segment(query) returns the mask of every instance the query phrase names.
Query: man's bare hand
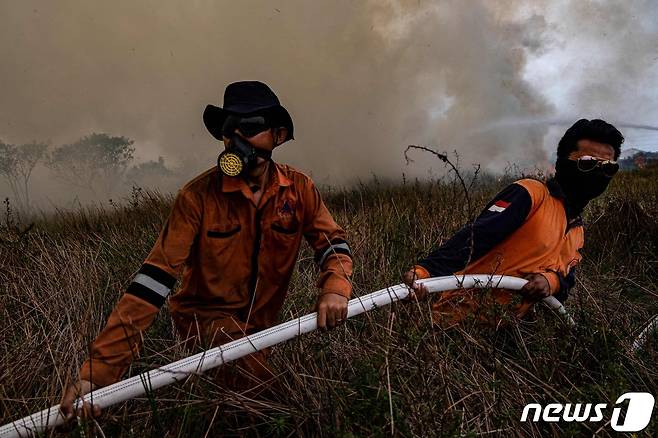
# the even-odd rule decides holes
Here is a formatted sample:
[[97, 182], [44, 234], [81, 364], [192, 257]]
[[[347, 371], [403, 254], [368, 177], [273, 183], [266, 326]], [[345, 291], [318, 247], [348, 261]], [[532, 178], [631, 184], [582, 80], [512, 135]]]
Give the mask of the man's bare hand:
[[406, 300], [424, 300], [428, 297], [429, 292], [426, 286], [413, 283], [418, 279], [418, 275], [412, 270], [410, 270], [403, 275], [403, 281], [410, 289], [409, 295], [407, 296]]
[[342, 323], [347, 319], [348, 305], [348, 299], [340, 294], [332, 293], [325, 293], [318, 298], [316, 309], [318, 313], [317, 325], [320, 329], [332, 328]]
[[528, 283], [522, 287], [521, 292], [532, 301], [539, 301], [544, 298], [550, 296], [550, 285], [547, 279], [543, 275], [539, 274], [532, 274], [525, 277], [528, 281]]
[[68, 421], [76, 417], [89, 418], [100, 416], [102, 412], [100, 407], [97, 405], [92, 405], [89, 403], [85, 402], [83, 406], [74, 411], [73, 404], [76, 399], [92, 391], [96, 387], [93, 383], [86, 380], [80, 380], [78, 383], [69, 385], [64, 393], [60, 404], [60, 408], [66, 420]]

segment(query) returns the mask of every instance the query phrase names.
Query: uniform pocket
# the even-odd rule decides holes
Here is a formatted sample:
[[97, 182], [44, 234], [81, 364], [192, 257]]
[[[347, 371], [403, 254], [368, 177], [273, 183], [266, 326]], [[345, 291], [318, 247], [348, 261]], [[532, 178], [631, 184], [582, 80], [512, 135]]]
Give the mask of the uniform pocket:
[[277, 256], [269, 258], [271, 266], [271, 272], [276, 276], [276, 282], [288, 281], [297, 256], [301, 239], [301, 227], [298, 222], [292, 221], [284, 225], [278, 221], [274, 221], [266, 230], [264, 235], [265, 243], [268, 252], [273, 255]]
[[299, 226], [294, 226], [290, 228], [286, 228], [276, 223], [272, 223], [271, 225], [271, 229], [276, 232], [289, 235], [292, 235], [297, 233], [299, 229]]
[[207, 231], [207, 237], [212, 238], [216, 238], [221, 239], [230, 237], [237, 233], [241, 230], [241, 225], [237, 224], [238, 225], [233, 224], [223, 227], [216, 227]]
[[214, 224], [210, 225], [202, 236], [199, 243], [200, 249], [200, 258], [197, 262], [201, 265], [201, 268], [207, 281], [220, 281], [218, 275], [236, 263], [236, 260], [240, 258], [241, 240], [244, 233], [241, 233], [241, 224], [235, 223]]

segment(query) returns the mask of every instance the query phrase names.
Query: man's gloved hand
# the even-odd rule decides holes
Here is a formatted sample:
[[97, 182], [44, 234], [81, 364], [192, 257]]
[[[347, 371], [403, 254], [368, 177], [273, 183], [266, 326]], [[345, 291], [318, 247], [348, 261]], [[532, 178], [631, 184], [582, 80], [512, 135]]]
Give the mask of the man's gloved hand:
[[97, 386], [86, 380], [80, 380], [78, 383], [69, 385], [63, 395], [60, 404], [60, 408], [67, 421], [69, 421], [76, 417], [89, 418], [100, 416], [102, 412], [100, 407], [86, 402], [84, 403], [83, 407], [79, 408], [74, 412], [73, 404], [76, 399], [92, 391]]
[[418, 285], [413, 282], [419, 278], [417, 274], [413, 269], [406, 272], [403, 276], [403, 281], [410, 289], [409, 295], [407, 296], [406, 300], [424, 300], [428, 297], [429, 292], [426, 286], [422, 285]]
[[317, 324], [320, 329], [332, 328], [344, 322], [347, 318], [348, 306], [348, 299], [342, 295], [335, 293], [324, 293], [317, 299], [316, 310], [318, 314]]
[[549, 282], [546, 277], [540, 274], [530, 274], [524, 278], [529, 281], [522, 287], [521, 292], [523, 294], [532, 301], [539, 301], [546, 297], [550, 296], [550, 286]]

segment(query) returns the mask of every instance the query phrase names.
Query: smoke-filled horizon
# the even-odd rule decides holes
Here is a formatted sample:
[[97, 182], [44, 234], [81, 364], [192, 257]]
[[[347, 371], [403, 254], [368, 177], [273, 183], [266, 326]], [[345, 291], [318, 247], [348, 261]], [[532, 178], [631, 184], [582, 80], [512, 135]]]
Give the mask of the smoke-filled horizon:
[[[29, 0], [18, 2], [0, 1], [0, 39], [2, 98], [0, 102], [0, 141], [17, 144], [43, 140], [56, 147], [97, 131], [133, 139], [137, 162], [163, 157], [186, 181], [213, 165], [221, 146], [206, 132], [200, 115], [208, 102], [219, 106], [226, 84], [240, 80], [260, 80], [270, 85], [293, 116], [297, 139], [276, 150], [273, 157], [312, 175], [319, 183], [339, 185], [376, 176], [394, 179], [441, 175], [444, 166], [417, 152], [413, 164], [406, 165], [403, 152], [407, 144], [422, 144], [443, 151], [458, 151], [461, 166], [468, 169], [475, 163], [496, 172], [511, 164], [521, 167], [547, 166], [548, 153], [567, 126], [553, 127], [544, 121], [600, 117], [612, 122], [655, 126], [658, 113], [656, 109], [658, 5], [652, 1], [538, 2], [433, 1], [402, 0], [306, 2], [302, 0], [223, 2], [198, 0], [185, 2], [146, 1], [101, 3], [72, 0], [57, 2]], [[36, 169], [30, 187], [40, 203], [53, 205], [86, 195], [51, 178], [45, 168]], [[4, 199], [6, 188], [0, 184], [0, 193]]]

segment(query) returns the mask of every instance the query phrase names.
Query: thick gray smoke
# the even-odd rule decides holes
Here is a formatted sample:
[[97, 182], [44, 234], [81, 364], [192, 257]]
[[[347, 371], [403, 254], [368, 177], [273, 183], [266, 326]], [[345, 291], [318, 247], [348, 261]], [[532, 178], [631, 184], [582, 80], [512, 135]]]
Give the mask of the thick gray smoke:
[[[48, 141], [54, 146], [71, 142], [93, 131], [125, 136], [135, 140], [137, 160], [156, 160], [160, 155], [186, 179], [213, 165], [219, 147], [202, 125], [201, 114], [206, 103], [220, 104], [224, 86], [236, 80], [257, 79], [270, 84], [294, 117], [297, 140], [275, 151], [274, 159], [292, 164], [324, 183], [343, 184], [375, 175], [397, 179], [402, 175], [423, 177], [443, 172], [443, 166], [419, 154], [413, 166], [406, 166], [402, 152], [407, 144], [422, 144], [449, 151], [458, 150], [463, 168], [475, 162], [496, 171], [513, 162], [522, 167], [546, 163], [545, 141], [553, 141], [545, 124], [495, 125], [500, 121], [592, 116], [651, 124], [651, 118], [623, 112], [632, 106], [656, 117], [649, 98], [638, 105], [637, 98], [656, 83], [656, 6], [652, 1], [538, 2], [530, 7], [521, 2], [387, 0], [307, 2], [303, 0], [257, 1], [118, 1], [102, 3], [81, 0], [0, 2], [0, 84], [0, 140], [9, 143]], [[57, 204], [84, 195], [54, 181], [44, 168], [37, 169], [32, 186], [37, 198]]]

